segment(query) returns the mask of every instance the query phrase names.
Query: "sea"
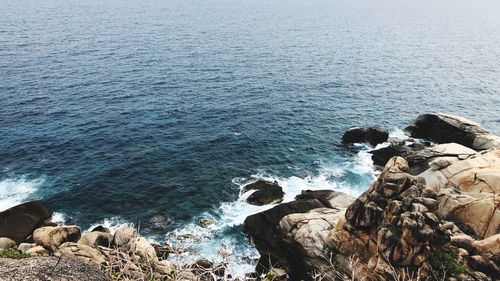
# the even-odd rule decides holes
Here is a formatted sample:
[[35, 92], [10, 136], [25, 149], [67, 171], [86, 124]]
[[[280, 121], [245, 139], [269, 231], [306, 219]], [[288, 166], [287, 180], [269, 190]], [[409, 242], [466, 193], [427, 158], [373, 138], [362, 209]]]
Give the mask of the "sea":
[[[462, 116], [480, 123], [492, 133], [500, 135], [500, 1], [494, 0], [208, 0], [2, 0], [0, 4], [0, 211], [29, 200], [41, 200], [53, 214], [53, 219], [63, 224], [79, 224], [85, 231], [101, 224], [113, 230], [125, 225], [138, 227], [140, 234], [158, 243], [170, 243], [190, 249], [182, 260], [202, 258], [220, 260], [219, 249], [228, 251], [229, 272], [234, 276], [242, 276], [253, 269], [259, 256], [240, 229], [247, 216], [273, 207], [248, 205], [240, 194], [241, 186], [260, 179], [277, 181], [285, 191], [284, 202], [290, 201], [303, 190], [330, 189], [357, 196], [367, 189], [376, 176], [367, 145], [341, 145], [341, 135], [351, 126], [381, 126], [393, 136], [404, 138], [403, 129], [422, 113], [443, 112]], [[210, 219], [215, 223], [205, 229], [198, 225], [199, 219]]]

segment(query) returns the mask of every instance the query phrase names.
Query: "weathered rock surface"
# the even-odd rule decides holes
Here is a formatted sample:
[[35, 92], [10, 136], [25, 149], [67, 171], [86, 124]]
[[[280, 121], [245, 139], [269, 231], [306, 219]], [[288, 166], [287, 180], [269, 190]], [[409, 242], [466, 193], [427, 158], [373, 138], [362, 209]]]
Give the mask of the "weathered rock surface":
[[5, 237], [0, 237], [0, 250], [5, 250], [12, 247], [16, 245], [16, 242], [13, 240], [9, 238]]
[[447, 114], [422, 114], [412, 124], [405, 129], [405, 133], [416, 138], [424, 138], [439, 143], [457, 143], [476, 150], [482, 150], [492, 148], [500, 145], [500, 137], [492, 135], [479, 124], [461, 117]]
[[22, 242], [33, 233], [33, 230], [43, 224], [43, 222], [51, 217], [50, 213], [40, 201], [31, 201], [15, 206], [0, 213], [0, 237], [7, 237], [13, 240], [18, 244]]
[[76, 242], [80, 239], [81, 235], [81, 228], [78, 226], [63, 226], [55, 227], [49, 226], [36, 229], [33, 234], [33, 238], [36, 243], [48, 249], [55, 251], [59, 246], [65, 242]]
[[19, 281], [29, 280], [34, 281], [79, 281], [83, 280], [104, 281], [110, 280], [99, 268], [74, 259], [54, 257], [33, 257], [19, 260], [13, 259], [6, 259], [0, 258], [0, 280]]
[[345, 144], [359, 143], [363, 143], [365, 138], [365, 132], [363, 128], [361, 127], [352, 127], [346, 131], [342, 137], [342, 143]]
[[452, 160], [448, 158], [438, 158], [431, 164], [431, 168], [420, 175], [426, 179], [426, 184], [430, 187], [437, 191], [449, 187], [454, 187], [459, 189], [464, 192], [475, 192], [479, 193], [486, 192], [500, 194], [500, 148], [493, 148], [471, 155], [467, 159], [460, 161], [456, 160]]
[[365, 143], [369, 144], [370, 146], [374, 147], [379, 144], [386, 142], [388, 139], [389, 133], [385, 130], [381, 128], [377, 127], [373, 126], [375, 127], [370, 127], [365, 131], [364, 138]]
[[132, 245], [132, 243], [137, 234], [137, 230], [135, 228], [127, 227], [121, 227], [116, 230], [113, 237], [113, 243], [116, 247], [121, 248], [125, 248], [129, 249]]
[[93, 232], [84, 233], [78, 241], [77, 243], [80, 244], [86, 245], [92, 247], [102, 246], [106, 247], [110, 247], [113, 240], [113, 235], [109, 234], [111, 233], [93, 231]]
[[263, 205], [280, 203], [283, 199], [284, 193], [281, 186], [280, 186], [275, 182], [271, 182], [260, 180], [259, 181], [249, 184], [243, 187], [241, 193], [243, 194], [252, 190], [256, 190], [246, 200], [249, 204], [256, 205]]
[[103, 254], [98, 250], [89, 246], [75, 243], [73, 242], [68, 242], [61, 244], [56, 253], [57, 254], [66, 257], [80, 260], [87, 263], [92, 264], [100, 264], [105, 262], [105, 258]]
[[438, 193], [439, 211], [445, 218], [459, 222], [465, 225], [472, 230], [474, 235], [480, 238], [485, 238], [500, 232], [500, 148], [491, 148], [477, 153], [462, 160], [451, 160], [448, 158], [438, 158], [431, 163], [431, 168], [419, 175], [425, 178], [427, 185]]

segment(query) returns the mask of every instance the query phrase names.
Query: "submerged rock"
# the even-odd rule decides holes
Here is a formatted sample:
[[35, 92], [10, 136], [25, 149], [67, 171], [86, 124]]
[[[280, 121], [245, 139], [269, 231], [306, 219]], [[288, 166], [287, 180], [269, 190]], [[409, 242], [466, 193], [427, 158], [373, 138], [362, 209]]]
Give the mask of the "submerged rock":
[[15, 206], [0, 213], [0, 237], [7, 237], [13, 240], [18, 244], [24, 241], [27, 237], [31, 235], [35, 229], [43, 224], [45, 220], [49, 219], [51, 217], [50, 213], [40, 201], [32, 201]]
[[263, 205], [280, 203], [283, 199], [284, 193], [281, 186], [280, 186], [275, 182], [273, 183], [268, 181], [261, 180], [244, 186], [242, 190], [242, 194], [243, 194], [251, 190], [257, 190], [247, 198], [247, 203], [254, 205]]

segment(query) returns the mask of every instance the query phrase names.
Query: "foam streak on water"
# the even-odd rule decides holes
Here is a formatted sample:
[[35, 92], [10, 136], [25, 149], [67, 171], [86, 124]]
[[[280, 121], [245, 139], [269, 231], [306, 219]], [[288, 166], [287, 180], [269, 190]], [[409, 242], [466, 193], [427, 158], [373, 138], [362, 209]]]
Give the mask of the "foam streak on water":
[[26, 201], [32, 194], [36, 192], [38, 188], [45, 180], [42, 178], [30, 180], [23, 176], [18, 178], [7, 178], [0, 181], [0, 211], [2, 211], [9, 208], [22, 203]]

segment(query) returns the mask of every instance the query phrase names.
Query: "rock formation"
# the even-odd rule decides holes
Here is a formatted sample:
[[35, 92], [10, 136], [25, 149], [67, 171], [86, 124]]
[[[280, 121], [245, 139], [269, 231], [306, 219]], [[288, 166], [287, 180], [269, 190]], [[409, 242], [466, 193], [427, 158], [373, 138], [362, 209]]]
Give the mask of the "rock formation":
[[491, 134], [483, 128], [480, 124], [461, 117], [447, 114], [422, 114], [412, 124], [405, 129], [405, 133], [412, 137], [419, 138], [424, 138], [437, 143], [458, 143], [473, 149], [480, 150], [488, 149], [500, 145], [500, 137]]

